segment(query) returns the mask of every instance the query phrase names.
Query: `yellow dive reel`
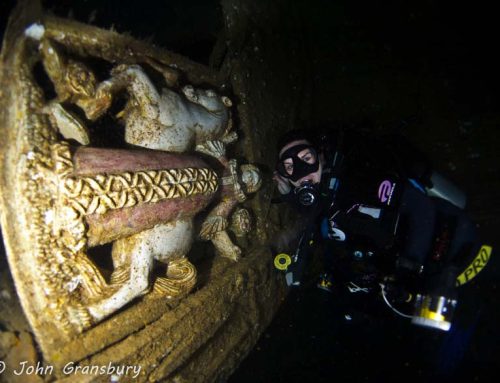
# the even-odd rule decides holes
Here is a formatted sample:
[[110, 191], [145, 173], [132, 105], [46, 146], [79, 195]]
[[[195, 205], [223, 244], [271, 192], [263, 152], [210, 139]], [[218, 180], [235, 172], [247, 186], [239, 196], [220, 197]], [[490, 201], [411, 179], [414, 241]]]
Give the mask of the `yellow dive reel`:
[[300, 286], [302, 277], [303, 276], [307, 257], [312, 248], [314, 241], [312, 240], [313, 232], [308, 230], [305, 230], [301, 237], [297, 248], [292, 255], [285, 253], [278, 253], [274, 258], [274, 267], [285, 274], [285, 278], [287, 286]]
[[275, 256], [274, 260], [274, 264], [275, 268], [281, 271], [286, 271], [289, 266], [291, 265], [292, 261], [292, 259], [290, 255], [285, 253], [280, 253]]

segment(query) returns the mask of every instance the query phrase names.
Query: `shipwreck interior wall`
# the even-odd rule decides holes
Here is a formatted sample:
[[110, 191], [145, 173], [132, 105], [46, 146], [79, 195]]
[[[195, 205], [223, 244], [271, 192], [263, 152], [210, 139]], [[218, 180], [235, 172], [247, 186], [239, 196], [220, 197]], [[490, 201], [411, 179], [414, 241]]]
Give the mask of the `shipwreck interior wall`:
[[[141, 12], [136, 12], [137, 2], [121, 1], [95, 1], [77, 2], [46, 0], [42, 6], [57, 15], [130, 35], [182, 55], [219, 73], [221, 88], [234, 97], [236, 107], [235, 124], [243, 137], [231, 151], [251, 162], [259, 164], [265, 175], [264, 187], [248, 203], [254, 212], [256, 230], [243, 245], [257, 243], [238, 265], [216, 258], [203, 246], [195, 246], [201, 277], [199, 290], [182, 302], [154, 303], [141, 301], [85, 335], [80, 341], [69, 344], [54, 357], [59, 365], [75, 359], [83, 363], [102, 364], [111, 359], [148, 366], [141, 379], [195, 382], [225, 380], [235, 371], [234, 382], [305, 379], [312, 376], [319, 381], [331, 379], [335, 365], [344, 373], [355, 368], [360, 379], [369, 375], [358, 363], [374, 350], [354, 348], [346, 337], [335, 345], [321, 342], [320, 352], [332, 352], [328, 357], [304, 357], [289, 350], [302, 344], [275, 339], [279, 337], [320, 337], [324, 334], [288, 327], [297, 310], [322, 310], [317, 307], [301, 306], [300, 299], [283, 305], [285, 293], [282, 277], [272, 269], [272, 253], [281, 235], [293, 221], [293, 215], [282, 206], [270, 204], [275, 191], [271, 179], [277, 137], [284, 131], [297, 127], [339, 126], [373, 132], [397, 132], [411, 140], [431, 158], [436, 168], [466, 190], [469, 198], [468, 210], [494, 248], [498, 245], [499, 207], [497, 200], [500, 171], [497, 152], [500, 117], [498, 110], [498, 62], [492, 54], [493, 25], [485, 10], [470, 10], [456, 4], [449, 7], [430, 4], [368, 4], [364, 2], [232, 0], [210, 1], [168, 1], [160, 8], [155, 2], [141, 1]], [[467, 352], [467, 361], [483, 369], [479, 374], [474, 367], [464, 372], [484, 378], [500, 353], [493, 340], [499, 336], [495, 326], [499, 319], [497, 289], [498, 261], [494, 257], [478, 290], [482, 297], [484, 313], [478, 323]], [[15, 363], [20, 360], [38, 361], [41, 357], [19, 307], [3, 256], [0, 298], [1, 309], [0, 359]], [[404, 333], [387, 347], [397, 353], [415, 334]], [[245, 362], [241, 363], [267, 327], [280, 306], [277, 320]], [[376, 358], [363, 364], [382, 376], [384, 364]], [[402, 375], [418, 367], [397, 359], [396, 368]], [[14, 1], [2, 8], [2, 31]], [[315, 326], [314, 320], [297, 319], [304, 326]], [[119, 325], [124, 318], [136, 318], [126, 326]], [[99, 344], [99, 337], [113, 340]]]

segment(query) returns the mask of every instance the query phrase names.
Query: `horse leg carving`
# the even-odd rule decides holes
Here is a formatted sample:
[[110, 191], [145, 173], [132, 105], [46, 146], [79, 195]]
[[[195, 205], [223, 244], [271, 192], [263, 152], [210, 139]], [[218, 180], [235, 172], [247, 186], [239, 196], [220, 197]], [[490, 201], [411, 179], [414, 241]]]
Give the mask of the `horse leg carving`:
[[149, 282], [154, 260], [167, 263], [167, 279], [158, 283], [164, 287], [155, 290], [173, 296], [190, 291], [196, 281], [196, 272], [194, 268], [185, 257], [191, 247], [193, 235], [192, 217], [172, 222], [159, 224], [152, 228], [131, 236], [115, 241], [113, 245], [113, 261], [116, 269], [111, 278], [112, 284], [112, 294], [89, 306], [89, 312], [95, 320], [99, 320], [114, 312], [135, 298], [147, 292], [150, 286]]
[[113, 287], [118, 286], [118, 289], [113, 291], [111, 295], [89, 306], [88, 310], [94, 320], [99, 321], [105, 317], [119, 309], [136, 297], [147, 292], [149, 285], [149, 276], [151, 272], [153, 264], [153, 254], [151, 249], [148, 245], [148, 241], [144, 241], [141, 237], [147, 236], [148, 231], [122, 239], [118, 240], [114, 243], [113, 252], [120, 252], [124, 257], [129, 259], [129, 268], [127, 274], [121, 276], [121, 283], [117, 283], [117, 279], [115, 275]]

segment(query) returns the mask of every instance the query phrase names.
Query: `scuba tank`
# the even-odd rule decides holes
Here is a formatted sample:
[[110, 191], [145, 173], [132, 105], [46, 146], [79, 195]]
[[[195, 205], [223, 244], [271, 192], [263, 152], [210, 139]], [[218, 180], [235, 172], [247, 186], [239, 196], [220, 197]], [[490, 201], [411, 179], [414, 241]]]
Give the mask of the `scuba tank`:
[[432, 172], [430, 179], [431, 187], [425, 187], [427, 194], [431, 197], [435, 197], [440, 198], [446, 200], [462, 210], [465, 208], [466, 202], [466, 196], [464, 192], [456, 186], [449, 180], [440, 174], [436, 172]]

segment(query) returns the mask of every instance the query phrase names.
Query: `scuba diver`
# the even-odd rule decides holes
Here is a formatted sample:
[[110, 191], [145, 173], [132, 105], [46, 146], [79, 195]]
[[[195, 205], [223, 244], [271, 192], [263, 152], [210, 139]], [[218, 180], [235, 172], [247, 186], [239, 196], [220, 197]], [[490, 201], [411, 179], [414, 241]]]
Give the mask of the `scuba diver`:
[[[304, 219], [300, 220], [306, 236], [318, 231], [326, 246], [324, 260], [326, 271], [321, 277], [317, 286], [329, 291], [332, 287], [331, 274], [340, 263], [344, 270], [348, 268], [346, 283], [350, 292], [368, 292], [370, 284], [378, 283], [385, 301], [396, 313], [412, 319], [415, 324], [448, 330], [456, 303], [455, 285], [463, 267], [480, 248], [476, 226], [464, 212], [465, 196], [448, 181], [433, 171], [423, 155], [400, 137], [346, 137], [345, 133], [338, 131], [334, 138], [331, 133], [311, 137], [306, 131], [294, 130], [285, 134], [278, 142], [278, 159], [273, 177], [280, 194], [280, 199], [292, 205]], [[392, 305], [399, 302], [412, 303], [415, 309], [415, 315], [402, 314]], [[342, 262], [338, 256], [341, 247], [357, 261]], [[360, 258], [369, 259], [363, 268], [358, 266]], [[287, 273], [287, 284], [298, 285], [300, 281], [289, 280]], [[491, 253], [491, 248], [487, 247], [487, 259]], [[297, 252], [293, 261], [297, 261]], [[487, 261], [483, 255], [484, 265]]]

